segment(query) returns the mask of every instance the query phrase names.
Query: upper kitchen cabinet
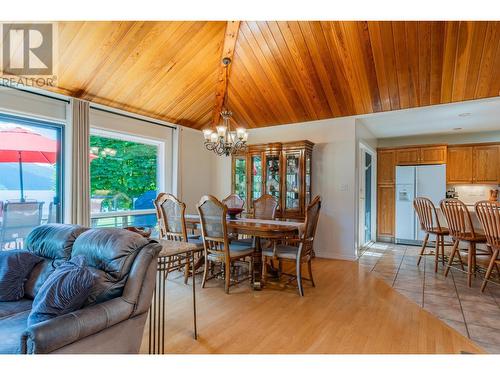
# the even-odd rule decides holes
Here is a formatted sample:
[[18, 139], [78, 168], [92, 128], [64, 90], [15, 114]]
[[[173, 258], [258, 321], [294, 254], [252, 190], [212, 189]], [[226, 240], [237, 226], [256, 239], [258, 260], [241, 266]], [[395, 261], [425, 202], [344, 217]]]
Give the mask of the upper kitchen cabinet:
[[447, 183], [452, 184], [469, 183], [473, 183], [473, 151], [474, 147], [470, 146], [451, 146], [448, 148], [447, 163]]
[[395, 183], [395, 157], [396, 153], [395, 150], [379, 150], [377, 158], [378, 162], [377, 171], [378, 180], [378, 184], [383, 184], [390, 185]]
[[447, 184], [453, 184], [469, 183], [480, 184], [497, 184], [499, 179], [499, 146], [496, 144], [484, 144], [482, 145], [464, 145], [450, 146], [448, 149], [447, 172]]
[[405, 149], [400, 149], [396, 150], [396, 164], [399, 165], [415, 165], [419, 163], [420, 155], [420, 148], [403, 148]]
[[419, 164], [445, 164], [447, 160], [447, 146], [443, 145], [435, 146], [424, 147], [420, 148], [420, 159]]
[[440, 145], [436, 146], [416, 147], [401, 148], [396, 150], [396, 165], [411, 165], [434, 164], [442, 164], [446, 163], [446, 155], [447, 145]]
[[473, 183], [496, 184], [498, 183], [498, 145], [485, 145], [483, 146], [475, 146], [473, 150]]

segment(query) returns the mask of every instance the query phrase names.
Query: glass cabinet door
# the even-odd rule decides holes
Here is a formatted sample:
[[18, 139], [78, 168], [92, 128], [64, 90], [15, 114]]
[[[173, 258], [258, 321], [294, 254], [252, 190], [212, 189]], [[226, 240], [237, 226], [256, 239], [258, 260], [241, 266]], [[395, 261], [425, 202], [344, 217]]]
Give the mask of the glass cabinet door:
[[300, 210], [300, 153], [287, 153], [285, 157], [286, 169], [286, 185], [285, 208], [287, 210]]
[[280, 197], [280, 155], [267, 155], [266, 158], [266, 193], [271, 195], [276, 198], [279, 203]]
[[246, 164], [246, 159], [243, 155], [243, 157], [238, 157], [234, 159], [233, 191], [245, 201], [247, 196], [247, 187]]
[[[251, 158], [251, 189], [252, 193], [251, 200], [252, 202], [257, 199], [262, 195], [262, 159], [261, 155], [253, 155]], [[252, 205], [253, 207], [253, 202]]]
[[306, 206], [310, 204], [311, 200], [311, 155], [310, 153], [306, 153], [305, 158], [305, 202]]

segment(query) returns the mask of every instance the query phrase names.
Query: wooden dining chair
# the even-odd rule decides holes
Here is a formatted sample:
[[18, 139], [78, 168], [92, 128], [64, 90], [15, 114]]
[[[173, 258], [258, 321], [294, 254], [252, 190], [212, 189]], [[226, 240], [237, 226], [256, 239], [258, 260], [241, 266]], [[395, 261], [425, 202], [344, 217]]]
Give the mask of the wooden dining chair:
[[484, 234], [474, 228], [469, 210], [464, 203], [457, 199], [448, 198], [441, 201], [440, 204], [441, 209], [448, 223], [450, 235], [454, 241], [450, 257], [445, 272], [445, 276], [447, 276], [451, 267], [455, 255], [458, 254], [461, 265], [462, 264], [459, 246], [461, 241], [468, 243], [467, 254], [468, 252], [467, 268], [468, 286], [471, 287], [472, 283], [472, 276], [475, 274], [477, 245], [479, 243], [486, 243], [486, 238]]
[[[268, 220], [274, 220], [276, 216], [276, 210], [278, 205], [278, 201], [271, 194], [265, 194], [253, 201], [253, 206], [254, 208], [252, 217], [255, 219]], [[255, 241], [253, 237], [247, 238], [238, 238], [234, 239], [230, 238], [236, 243], [246, 244], [250, 246], [255, 246]]]
[[496, 268], [497, 276], [500, 276], [499, 264], [500, 264], [499, 254], [500, 250], [500, 202], [482, 201], [475, 203], [475, 208], [476, 214], [484, 230], [489, 250], [492, 252], [491, 257], [484, 280], [481, 287], [481, 292], [484, 292], [494, 266]]
[[224, 204], [229, 208], [243, 208], [245, 203], [245, 202], [239, 195], [235, 194], [230, 194], [230, 195], [223, 199], [222, 202]]
[[204, 258], [205, 260], [202, 287], [204, 287], [208, 278], [209, 262], [218, 263], [222, 265], [224, 273], [225, 287], [225, 292], [229, 294], [229, 289], [231, 285], [231, 266], [235, 261], [249, 259], [249, 278], [252, 273], [254, 248], [248, 246], [230, 243], [229, 240], [226, 220], [227, 212], [227, 206], [218, 200], [214, 196], [208, 195], [202, 197], [197, 207], [200, 218], [203, 242], [204, 246]]
[[441, 226], [434, 204], [430, 199], [423, 197], [416, 197], [413, 202], [413, 205], [420, 223], [421, 229], [426, 233], [424, 239], [418, 261], [417, 260], [417, 265], [419, 265], [423, 256], [431, 254], [424, 254], [431, 234], [436, 236], [435, 245], [435, 273], [438, 269], [439, 257], [440, 250], [443, 265], [445, 264], [444, 255], [444, 237], [449, 234], [449, 230], [445, 227]]
[[275, 197], [269, 194], [265, 194], [253, 201], [253, 207], [254, 209], [253, 214], [253, 218], [257, 219], [270, 220], [274, 220], [276, 215], [276, 210], [278, 206], [278, 202]]
[[[185, 218], [186, 205], [177, 199], [174, 195], [167, 193], [160, 193], [157, 198], [153, 202], [156, 208], [160, 237], [169, 240], [187, 242], [196, 242], [201, 243], [200, 235], [188, 235], [186, 227]], [[189, 258], [187, 260], [184, 275], [184, 281], [186, 284], [190, 274], [190, 268], [193, 268], [192, 275], [195, 271], [196, 266], [191, 267]], [[201, 256], [201, 251], [196, 255]]]
[[[317, 195], [306, 209], [305, 224], [296, 246], [295, 245], [279, 244], [272, 249], [262, 249], [262, 278], [265, 279], [266, 267], [266, 263], [268, 259], [276, 259], [280, 262], [295, 262], [296, 274], [292, 275], [282, 272], [281, 274], [293, 277], [291, 280], [296, 279], [300, 296], [304, 296], [302, 280], [310, 281], [313, 287], [315, 287], [312, 271], [313, 246], [321, 205], [321, 198]], [[302, 265], [307, 262], [309, 277], [308, 279], [302, 277]]]

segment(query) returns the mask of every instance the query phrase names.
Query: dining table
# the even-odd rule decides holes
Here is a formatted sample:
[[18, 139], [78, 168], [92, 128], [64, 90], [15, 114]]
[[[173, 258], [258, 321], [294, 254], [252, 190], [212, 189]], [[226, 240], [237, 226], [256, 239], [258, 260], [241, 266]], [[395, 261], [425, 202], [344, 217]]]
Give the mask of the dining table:
[[[274, 240], [296, 237], [300, 234], [304, 227], [304, 222], [277, 220], [271, 220], [247, 218], [240, 218], [232, 219], [227, 217], [227, 228], [229, 233], [236, 235], [245, 235], [255, 238], [255, 249], [253, 257], [253, 272], [251, 282], [254, 290], [261, 290], [263, 286], [262, 273], [261, 274], [262, 262], [262, 250], [261, 239]], [[195, 214], [185, 214], [186, 225], [192, 228], [196, 228], [200, 226], [200, 216]]]

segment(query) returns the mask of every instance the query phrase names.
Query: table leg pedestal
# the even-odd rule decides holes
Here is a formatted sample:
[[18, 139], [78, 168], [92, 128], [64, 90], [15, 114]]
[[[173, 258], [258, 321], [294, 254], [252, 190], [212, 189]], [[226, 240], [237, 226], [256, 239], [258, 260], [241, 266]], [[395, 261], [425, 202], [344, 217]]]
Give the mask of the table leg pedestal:
[[253, 255], [253, 266], [252, 285], [254, 290], [261, 290], [263, 285], [262, 284], [261, 275], [262, 277], [262, 255], [261, 240], [259, 237], [255, 237], [255, 251]]

